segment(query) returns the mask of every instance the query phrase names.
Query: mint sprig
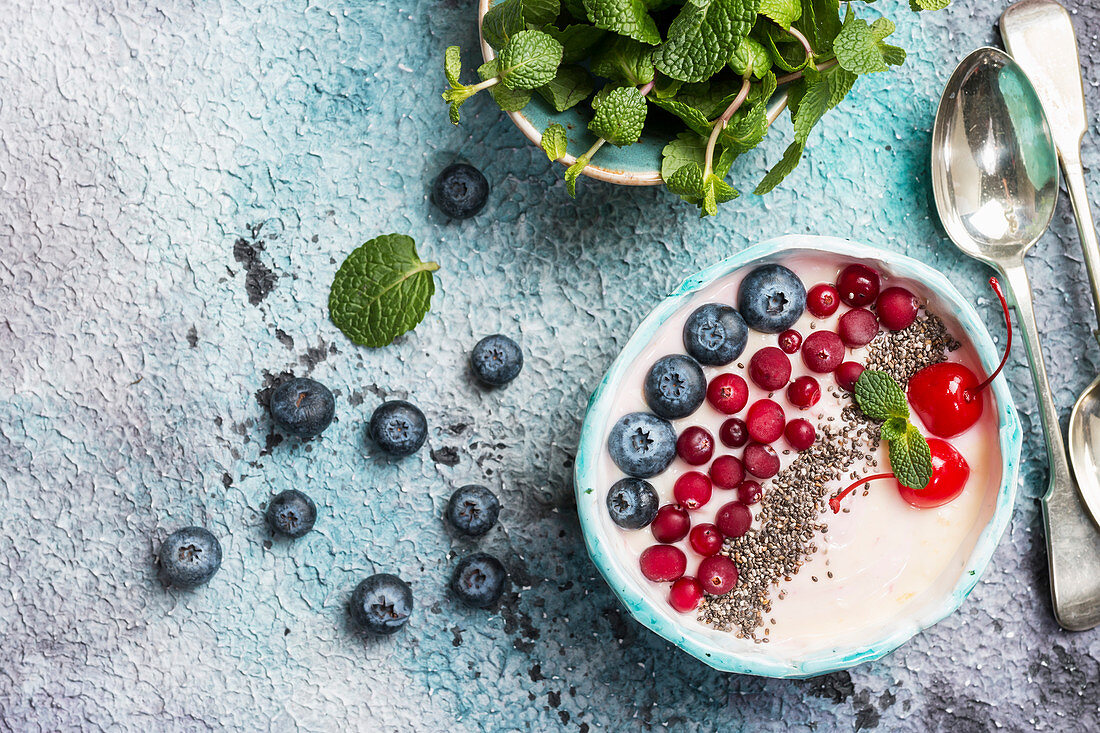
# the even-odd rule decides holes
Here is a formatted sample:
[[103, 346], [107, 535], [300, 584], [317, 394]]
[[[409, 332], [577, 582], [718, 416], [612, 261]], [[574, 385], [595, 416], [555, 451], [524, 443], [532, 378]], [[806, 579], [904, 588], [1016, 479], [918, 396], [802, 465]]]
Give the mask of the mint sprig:
[[888, 442], [891, 468], [898, 481], [905, 486], [917, 490], [925, 488], [932, 475], [931, 453], [927, 442], [916, 427], [909, 421], [910, 412], [904, 392], [898, 383], [886, 372], [875, 370], [865, 370], [855, 384], [855, 399], [860, 409], [868, 418], [883, 421], [880, 432], [881, 438]]

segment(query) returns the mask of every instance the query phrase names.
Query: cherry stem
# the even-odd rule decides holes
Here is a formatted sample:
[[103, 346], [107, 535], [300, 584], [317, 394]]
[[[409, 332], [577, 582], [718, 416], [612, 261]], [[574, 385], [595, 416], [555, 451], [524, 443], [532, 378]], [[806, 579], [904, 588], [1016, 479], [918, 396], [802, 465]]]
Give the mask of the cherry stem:
[[971, 401], [999, 375], [1007, 363], [1012, 344], [1012, 326], [1010, 313], [1004, 293], [996, 277], [991, 277], [989, 281], [1000, 301], [1005, 318], [1007, 334], [1007, 345], [1002, 360], [994, 372], [985, 380], [972, 390], [966, 390], [963, 395], [967, 401]]
[[849, 486], [837, 495], [833, 497], [829, 500], [829, 505], [834, 514], [839, 513], [841, 501], [850, 493], [861, 485], [877, 480], [896, 477], [893, 473], [881, 473], [861, 478]]

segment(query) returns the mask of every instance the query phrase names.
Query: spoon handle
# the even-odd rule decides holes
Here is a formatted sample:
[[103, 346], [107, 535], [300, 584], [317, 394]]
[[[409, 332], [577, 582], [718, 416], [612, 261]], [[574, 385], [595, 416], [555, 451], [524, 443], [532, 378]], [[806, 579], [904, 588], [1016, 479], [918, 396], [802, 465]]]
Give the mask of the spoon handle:
[[[1079, 144], [1074, 150], [1063, 150], [1059, 147], [1059, 156], [1061, 160], [1070, 200], [1073, 208], [1091, 287], [1098, 320], [1100, 320], [1100, 245], [1098, 241], [1094, 222], [1087, 194], [1082, 164], [1080, 158], [1080, 149]], [[1100, 329], [1094, 331], [1094, 335], [1100, 340]]]

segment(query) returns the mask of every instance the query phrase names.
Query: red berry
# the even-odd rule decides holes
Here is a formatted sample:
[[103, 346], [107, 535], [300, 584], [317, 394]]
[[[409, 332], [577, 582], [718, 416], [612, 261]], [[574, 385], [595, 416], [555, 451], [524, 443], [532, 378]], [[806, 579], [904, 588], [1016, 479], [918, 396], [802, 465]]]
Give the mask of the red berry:
[[802, 335], [797, 331], [790, 329], [780, 334], [778, 338], [778, 343], [781, 350], [787, 354], [794, 354], [798, 352], [802, 342]]
[[862, 264], [852, 264], [842, 270], [837, 280], [837, 286], [841, 300], [850, 306], [859, 307], [866, 305], [874, 301], [879, 294], [880, 280], [878, 273], [874, 270]]
[[674, 581], [682, 577], [686, 569], [686, 555], [677, 547], [669, 545], [654, 545], [643, 551], [639, 558], [639, 564], [642, 574], [649, 580], [655, 582], [665, 582]]
[[689, 536], [689, 541], [695, 552], [705, 557], [717, 554], [724, 542], [724, 537], [715, 524], [705, 523], [693, 527]]
[[804, 363], [810, 370], [819, 373], [827, 373], [836, 369], [843, 359], [845, 352], [844, 344], [838, 335], [830, 331], [815, 331], [804, 340], [801, 352]]
[[833, 285], [826, 283], [819, 283], [811, 288], [807, 294], [807, 307], [813, 316], [820, 318], [827, 318], [837, 311], [840, 303], [839, 293]]
[[916, 490], [897, 483], [900, 495], [907, 503], [919, 508], [930, 508], [940, 506], [951, 501], [961, 494], [970, 475], [970, 466], [953, 446], [942, 440], [930, 437], [927, 442], [931, 453], [933, 472], [928, 484], [922, 489]]
[[771, 399], [759, 399], [749, 408], [746, 419], [749, 436], [752, 440], [762, 443], [770, 443], [782, 436], [785, 423], [785, 415], [782, 407]]
[[697, 574], [703, 589], [709, 595], [722, 595], [729, 592], [736, 586], [738, 579], [738, 571], [732, 560], [722, 555], [717, 555], [704, 559], [700, 564]]
[[697, 608], [703, 597], [703, 587], [696, 578], [686, 577], [681, 577], [672, 584], [669, 595], [669, 604], [677, 611], [681, 613], [689, 613]]
[[748, 436], [747, 427], [744, 421], [739, 418], [729, 418], [720, 426], [719, 433], [719, 438], [725, 446], [732, 448], [738, 448], [744, 445], [748, 440]]
[[863, 307], [849, 311], [842, 315], [838, 322], [838, 334], [846, 346], [853, 348], [859, 348], [869, 343], [877, 336], [879, 329], [878, 322], [873, 313]]
[[788, 357], [779, 347], [765, 347], [754, 353], [750, 360], [749, 367], [750, 379], [759, 387], [767, 391], [775, 391], [786, 385], [791, 375], [792, 367]]
[[715, 523], [718, 529], [727, 537], [735, 538], [740, 537], [747, 533], [752, 523], [752, 515], [747, 506], [737, 501], [726, 503], [719, 509], [715, 518]]
[[745, 470], [757, 478], [764, 479], [770, 478], [778, 473], [780, 466], [780, 459], [775, 450], [769, 445], [757, 443], [751, 443], [746, 446], [743, 457]]
[[807, 409], [815, 404], [820, 400], [821, 394], [820, 386], [818, 382], [814, 377], [808, 376], [803, 376], [794, 380], [787, 388], [787, 397], [791, 404], [802, 409]]
[[673, 493], [677, 503], [689, 511], [697, 510], [706, 504], [711, 499], [712, 485], [710, 480], [703, 472], [691, 471], [680, 476], [675, 482]]
[[882, 291], [877, 300], [876, 309], [880, 322], [887, 328], [895, 331], [905, 329], [915, 321], [919, 308], [919, 301], [913, 293], [903, 287], [893, 286]]
[[710, 468], [710, 478], [715, 486], [725, 489], [733, 489], [744, 479], [744, 468], [740, 459], [730, 455], [724, 455], [715, 459]]
[[745, 480], [737, 487], [738, 499], [742, 504], [751, 505], [757, 503], [760, 499], [762, 495], [762, 487], [758, 482], [750, 480]]
[[970, 369], [956, 362], [943, 362], [925, 367], [911, 377], [907, 387], [907, 398], [914, 411], [932, 434], [942, 438], [950, 438], [960, 434], [974, 425], [982, 415], [985, 399], [977, 391], [978, 379]]
[[840, 364], [836, 370], [834, 376], [837, 383], [841, 388], [849, 392], [854, 392], [855, 385], [865, 368], [862, 364], [852, 361], [847, 361]]
[[729, 373], [723, 373], [713, 378], [708, 385], [707, 398], [711, 405], [717, 410], [725, 414], [735, 414], [745, 407], [748, 397], [748, 389], [747, 384], [741, 376]]
[[807, 449], [812, 446], [816, 439], [816, 430], [812, 424], [808, 421], [803, 419], [796, 419], [787, 424], [785, 431], [785, 435], [788, 442], [795, 450], [802, 451]]
[[714, 438], [706, 429], [696, 426], [690, 426], [682, 431], [677, 440], [677, 453], [684, 461], [691, 465], [701, 465], [707, 463], [713, 455], [714, 447]]
[[686, 509], [678, 504], [667, 504], [660, 508], [651, 525], [651, 530], [654, 538], [663, 543], [669, 543], [678, 541], [687, 535], [690, 528], [690, 520]]

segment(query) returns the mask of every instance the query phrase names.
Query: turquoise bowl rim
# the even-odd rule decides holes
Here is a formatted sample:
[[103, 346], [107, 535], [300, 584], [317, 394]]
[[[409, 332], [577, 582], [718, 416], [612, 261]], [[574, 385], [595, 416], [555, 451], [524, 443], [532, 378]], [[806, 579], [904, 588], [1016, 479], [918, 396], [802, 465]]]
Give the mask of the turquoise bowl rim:
[[1011, 519], [1015, 501], [1022, 443], [1022, 428], [1005, 379], [999, 378], [991, 385], [998, 408], [1002, 477], [993, 514], [982, 530], [953, 590], [938, 604], [931, 604], [894, 632], [857, 649], [835, 649], [793, 662], [772, 658], [760, 652], [743, 653], [720, 648], [696, 630], [667, 620], [656, 612], [655, 600], [637, 591], [611, 549], [601, 540], [599, 530], [600, 492], [596, 491], [595, 478], [614, 390], [629, 366], [662, 325], [695, 291], [745, 266], [802, 250], [831, 252], [844, 257], [878, 264], [897, 276], [918, 281], [956, 309], [953, 314], [970, 338], [987, 373], [995, 369], [1001, 357], [977, 311], [942, 273], [908, 256], [841, 238], [790, 234], [754, 245], [690, 276], [651, 311], [639, 325], [592, 394], [583, 423], [575, 466], [575, 494], [582, 532], [590, 557], [620, 601], [637, 621], [701, 661], [721, 671], [779, 678], [806, 678], [845, 669], [885, 656], [922, 630], [936, 624], [958, 609], [978, 583]]

